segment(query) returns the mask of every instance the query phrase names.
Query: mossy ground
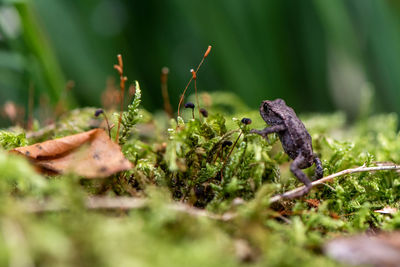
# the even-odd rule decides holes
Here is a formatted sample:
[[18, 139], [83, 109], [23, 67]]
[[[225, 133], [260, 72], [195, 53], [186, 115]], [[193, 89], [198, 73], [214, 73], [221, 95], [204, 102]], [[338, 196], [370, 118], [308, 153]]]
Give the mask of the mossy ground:
[[[256, 108], [250, 109], [232, 95], [217, 93], [202, 95], [201, 105], [209, 111], [209, 118], [199, 117], [197, 109], [193, 120], [191, 110], [186, 110], [180, 119], [169, 121], [163, 113], [150, 114], [138, 107], [139, 95], [124, 116], [122, 149], [127, 158], [136, 165], [132, 170], [103, 180], [86, 180], [71, 174], [49, 177], [37, 174], [25, 159], [9, 154], [4, 150], [87, 130], [94, 125], [100, 125], [102, 120], [93, 116], [95, 109], [88, 108], [72, 111], [59, 120], [54, 128], [49, 128], [39, 136], [26, 138], [23, 129], [13, 128], [0, 132], [0, 206], [0, 265], [27, 266], [273, 266], [337, 266], [338, 264], [322, 254], [322, 246], [325, 241], [336, 236], [370, 230], [392, 230], [400, 228], [400, 214], [386, 215], [373, 212], [386, 206], [397, 207], [400, 196], [400, 181], [398, 172], [390, 171], [351, 174], [341, 177], [328, 184], [314, 188], [309, 195], [301, 199], [283, 201], [269, 206], [269, 197], [300, 186], [289, 170], [291, 160], [285, 155], [277, 138], [272, 135], [268, 141], [249, 133], [250, 128], [265, 128]], [[400, 138], [397, 128], [397, 117], [393, 114], [366, 116], [349, 125], [342, 113], [301, 115], [313, 139], [314, 150], [321, 157], [326, 175], [357, 166], [388, 162], [398, 163], [400, 159]], [[128, 211], [87, 210], [84, 205], [85, 196], [130, 196], [148, 199], [147, 207]], [[226, 221], [197, 216], [170, 209], [169, 204], [179, 202], [217, 214], [234, 213], [235, 217]], [[63, 210], [37, 213], [28, 211], [26, 203], [45, 203], [51, 201], [62, 204]], [[244, 116], [254, 121], [250, 126], [240, 122]], [[305, 171], [309, 176], [313, 176], [313, 167]], [[229, 140], [236, 146], [222, 145]], [[110, 116], [115, 123], [118, 116]]]

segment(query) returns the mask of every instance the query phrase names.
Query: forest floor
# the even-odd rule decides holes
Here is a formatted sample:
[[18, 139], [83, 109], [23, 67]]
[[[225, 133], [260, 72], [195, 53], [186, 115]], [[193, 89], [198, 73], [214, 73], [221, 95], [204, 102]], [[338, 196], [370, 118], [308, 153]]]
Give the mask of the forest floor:
[[[284, 152], [278, 137], [274, 133], [267, 140], [249, 131], [254, 128], [262, 129], [266, 126], [256, 109], [249, 108], [234, 95], [226, 93], [201, 94], [199, 103], [193, 96], [188, 98], [197, 106], [184, 109], [178, 118], [170, 118], [163, 112], [151, 114], [140, 107], [140, 91], [137, 87], [131, 104], [123, 114], [119, 133], [117, 134], [119, 113], [108, 109], [85, 108], [69, 111], [46, 127], [35, 122], [30, 130], [17, 126], [0, 131], [0, 248], [0, 266], [19, 266], [334, 266], [350, 264], [373, 264], [381, 266], [396, 266], [400, 252], [398, 241], [400, 186], [399, 167], [395, 164], [400, 162], [400, 140], [397, 117], [393, 114], [365, 116], [350, 125], [342, 113], [300, 115], [311, 136], [314, 150], [321, 158], [325, 177], [334, 175], [322, 183], [316, 184], [308, 195], [295, 199], [281, 198], [281, 194], [302, 186], [290, 171], [291, 160]], [[314, 166], [304, 171], [310, 178], [314, 175]], [[198, 103], [208, 114], [198, 112]], [[251, 119], [252, 123], [243, 123], [242, 117]]]

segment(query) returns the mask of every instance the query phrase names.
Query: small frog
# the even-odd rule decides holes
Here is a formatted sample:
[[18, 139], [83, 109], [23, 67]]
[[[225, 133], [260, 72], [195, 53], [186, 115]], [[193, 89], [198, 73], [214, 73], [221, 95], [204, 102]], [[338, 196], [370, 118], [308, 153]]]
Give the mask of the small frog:
[[292, 108], [287, 106], [284, 100], [280, 99], [278, 99], [271, 101], [267, 100], [263, 101], [260, 107], [260, 114], [264, 121], [270, 126], [262, 130], [251, 130], [251, 133], [255, 133], [260, 135], [267, 139], [268, 134], [277, 133], [281, 141], [284, 150], [293, 161], [290, 167], [291, 172], [305, 185], [305, 188], [293, 197], [298, 197], [308, 193], [312, 187], [309, 178], [301, 170], [309, 167], [313, 164], [316, 164], [315, 175], [317, 179], [324, 177], [323, 176], [323, 168], [320, 160], [313, 151], [311, 137], [305, 127]]

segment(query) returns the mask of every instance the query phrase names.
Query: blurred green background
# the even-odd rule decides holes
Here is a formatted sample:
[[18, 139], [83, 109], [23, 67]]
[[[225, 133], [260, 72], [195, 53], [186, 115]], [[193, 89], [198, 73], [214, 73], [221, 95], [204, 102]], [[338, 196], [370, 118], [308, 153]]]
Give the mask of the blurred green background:
[[[60, 0], [2, 0], [0, 6], [0, 106], [10, 99], [27, 109], [30, 87], [34, 94], [35, 114], [39, 112], [39, 105], [56, 105], [60, 98], [67, 98], [71, 106], [101, 106], [101, 92], [106, 88], [107, 80], [112, 76], [118, 81], [117, 73], [113, 68], [118, 52], [123, 55], [126, 74], [131, 82], [138, 79], [143, 90], [143, 105], [150, 110], [161, 109], [160, 71], [163, 66], [170, 67], [169, 90], [172, 104], [176, 111], [179, 96], [191, 76], [189, 70], [198, 64], [208, 45], [213, 45], [211, 53], [198, 74], [198, 86], [200, 91], [211, 91], [222, 90], [236, 93], [249, 105], [257, 109], [262, 99], [283, 98], [298, 112], [326, 112], [343, 109], [353, 120], [366, 112], [365, 107], [370, 105], [372, 112], [400, 112], [400, 1], [368, 0], [337, 0], [333, 1], [311, 0], [206, 0], [198, 1], [176, 0], [100, 0], [82, 1]], [[66, 93], [66, 87], [73, 87]], [[7, 123], [3, 118], [2, 127]]]

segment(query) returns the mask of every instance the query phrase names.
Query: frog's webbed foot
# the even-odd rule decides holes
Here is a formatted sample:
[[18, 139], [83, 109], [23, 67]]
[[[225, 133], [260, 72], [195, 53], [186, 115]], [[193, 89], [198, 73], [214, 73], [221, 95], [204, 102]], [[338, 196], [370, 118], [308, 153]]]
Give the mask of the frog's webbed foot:
[[322, 178], [323, 176], [323, 167], [321, 161], [316, 155], [315, 153], [314, 156], [314, 160], [313, 160], [316, 167], [315, 170], [315, 178], [318, 179]]

